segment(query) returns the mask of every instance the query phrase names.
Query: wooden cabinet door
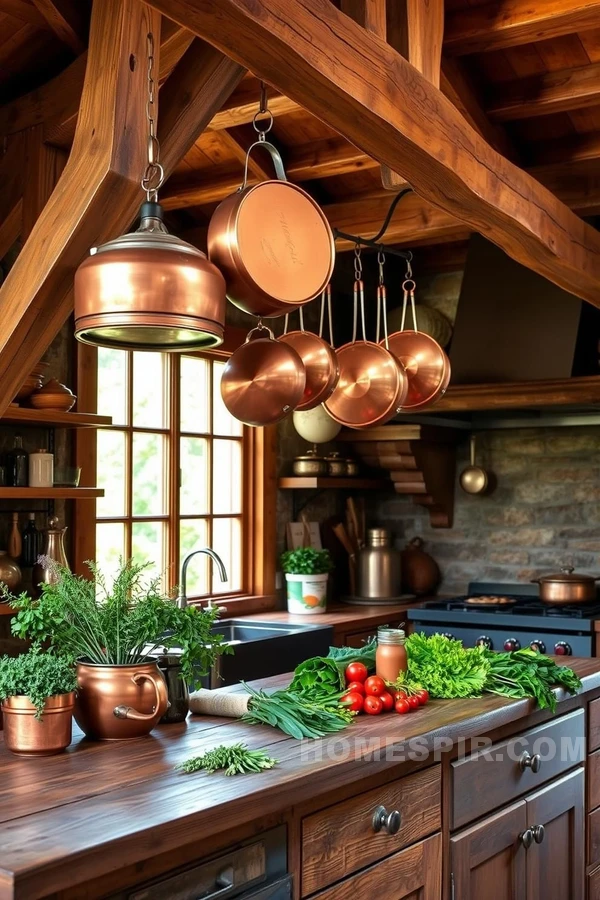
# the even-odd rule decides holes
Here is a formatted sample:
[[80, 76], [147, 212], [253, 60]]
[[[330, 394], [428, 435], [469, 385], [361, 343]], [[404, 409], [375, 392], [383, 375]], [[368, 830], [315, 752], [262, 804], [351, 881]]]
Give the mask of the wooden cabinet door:
[[[527, 878], [526, 874], [527, 852], [521, 843], [520, 836], [527, 828], [526, 802], [522, 800], [505, 809], [488, 817], [451, 838], [451, 858], [454, 900], [530, 900], [526, 893]], [[569, 896], [550, 893], [544, 899], [563, 897]]]
[[527, 853], [527, 900], [548, 900], [552, 898], [584, 898], [585, 839], [584, 832], [584, 769], [578, 769], [568, 775], [550, 784], [527, 798], [527, 827], [542, 826], [544, 831], [541, 843], [533, 843]]

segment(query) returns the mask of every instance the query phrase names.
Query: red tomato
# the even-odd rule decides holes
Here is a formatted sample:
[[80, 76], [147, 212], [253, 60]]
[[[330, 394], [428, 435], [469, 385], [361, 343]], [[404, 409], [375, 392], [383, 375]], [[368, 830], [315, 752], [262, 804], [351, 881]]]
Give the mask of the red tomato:
[[381, 713], [383, 709], [383, 705], [381, 700], [379, 697], [368, 695], [364, 699], [364, 704], [363, 708], [365, 712], [371, 715], [377, 715]]
[[380, 697], [386, 690], [386, 686], [384, 681], [380, 676], [375, 675], [367, 678], [365, 682], [365, 693], [371, 696]]
[[354, 691], [350, 691], [342, 696], [340, 702], [346, 706], [352, 711], [358, 712], [362, 711], [364, 698], [361, 693]]
[[395, 709], [397, 713], [403, 715], [410, 712], [411, 707], [406, 699], [400, 699], [395, 701]]
[[347, 683], [357, 682], [364, 683], [368, 676], [368, 670], [366, 666], [359, 662], [355, 662], [349, 664], [345, 671], [345, 678]]
[[424, 689], [421, 689], [417, 691], [416, 695], [420, 701], [421, 705], [425, 705], [429, 700], [429, 696], [428, 691]]
[[407, 702], [408, 702], [410, 708], [414, 710], [419, 708], [421, 704], [418, 697], [415, 695], [413, 695], [408, 698]]
[[363, 683], [356, 681], [347, 684], [347, 692], [356, 692], [364, 696], [365, 692], [365, 688]]
[[408, 694], [403, 690], [399, 690], [395, 692], [394, 696], [394, 700], [397, 701], [402, 700], [406, 700], [408, 696]]
[[382, 703], [384, 711], [391, 711], [394, 707], [394, 697], [388, 691], [384, 691], [379, 698]]

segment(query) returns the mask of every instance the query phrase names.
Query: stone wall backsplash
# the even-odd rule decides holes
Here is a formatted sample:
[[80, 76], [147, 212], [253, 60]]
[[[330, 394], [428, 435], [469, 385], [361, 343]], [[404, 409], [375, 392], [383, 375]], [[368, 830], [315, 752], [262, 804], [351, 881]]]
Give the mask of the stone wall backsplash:
[[[457, 486], [453, 529], [435, 529], [430, 526], [426, 510], [413, 504], [410, 498], [380, 493], [368, 499], [371, 524], [381, 524], [391, 529], [400, 548], [415, 535], [423, 536], [426, 550], [437, 560], [444, 577], [439, 590], [446, 593], [463, 593], [471, 580], [481, 580], [525, 583], [540, 574], [558, 571], [566, 562], [587, 573], [600, 574], [600, 426], [577, 427], [500, 430], [481, 433], [478, 437], [478, 463], [489, 469], [497, 479], [496, 489], [487, 497], [468, 496]], [[468, 440], [466, 436], [457, 449], [457, 476], [468, 462]]]

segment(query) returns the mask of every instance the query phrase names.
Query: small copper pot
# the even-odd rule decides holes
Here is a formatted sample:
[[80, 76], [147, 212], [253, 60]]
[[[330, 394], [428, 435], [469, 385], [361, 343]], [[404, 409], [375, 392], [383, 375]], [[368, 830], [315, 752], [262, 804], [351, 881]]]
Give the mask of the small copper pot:
[[[212, 216], [208, 230], [208, 247], [210, 259], [225, 276], [228, 300], [245, 312], [259, 316], [276, 316], [289, 312], [312, 299], [324, 290], [332, 274], [335, 256], [333, 235], [325, 215], [310, 195], [296, 185], [288, 182], [279, 152], [268, 141], [260, 140], [248, 149], [243, 183], [239, 190], [222, 201]], [[249, 154], [259, 146], [268, 152], [273, 160], [277, 178], [247, 187]]]
[[600, 581], [600, 577], [575, 573], [573, 566], [562, 566], [560, 573], [543, 576], [531, 582], [539, 584], [539, 596], [543, 602], [553, 605], [566, 605], [587, 603], [596, 599], [596, 582]]
[[19, 756], [52, 756], [64, 751], [71, 744], [72, 734], [72, 720], [75, 701], [75, 692], [49, 697], [46, 701], [41, 719], [35, 718], [36, 708], [27, 697], [21, 696], [8, 697], [2, 703], [1, 707], [3, 716], [4, 738], [7, 749]]
[[103, 665], [79, 661], [77, 665], [78, 690], [74, 713], [76, 722], [88, 738], [96, 740], [119, 740], [147, 735], [158, 722], [168, 708], [168, 697], [166, 684], [155, 660], [131, 665]]
[[273, 339], [273, 333], [262, 324], [250, 331], [245, 343], [234, 352], [227, 362], [223, 372], [220, 385], [223, 402], [231, 415], [248, 425], [259, 427], [277, 423], [295, 409], [302, 398], [306, 379], [304, 366], [298, 354], [292, 347]]

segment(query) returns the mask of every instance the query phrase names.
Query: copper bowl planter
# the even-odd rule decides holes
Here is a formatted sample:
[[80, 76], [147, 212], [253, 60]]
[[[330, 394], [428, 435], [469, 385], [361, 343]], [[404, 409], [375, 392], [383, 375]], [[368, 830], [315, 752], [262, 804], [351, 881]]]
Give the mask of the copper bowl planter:
[[3, 717], [4, 741], [7, 748], [16, 755], [23, 756], [38, 757], [55, 755], [64, 751], [71, 744], [72, 734], [72, 720], [75, 701], [75, 692], [50, 696], [46, 701], [41, 719], [36, 719], [36, 708], [26, 696], [14, 696], [6, 698], [1, 705]]
[[78, 690], [74, 713], [76, 722], [88, 738], [96, 740], [118, 740], [141, 737], [149, 733], [169, 707], [166, 683], [156, 661], [148, 661], [131, 665], [110, 665], [96, 664], [80, 661], [77, 665]]

